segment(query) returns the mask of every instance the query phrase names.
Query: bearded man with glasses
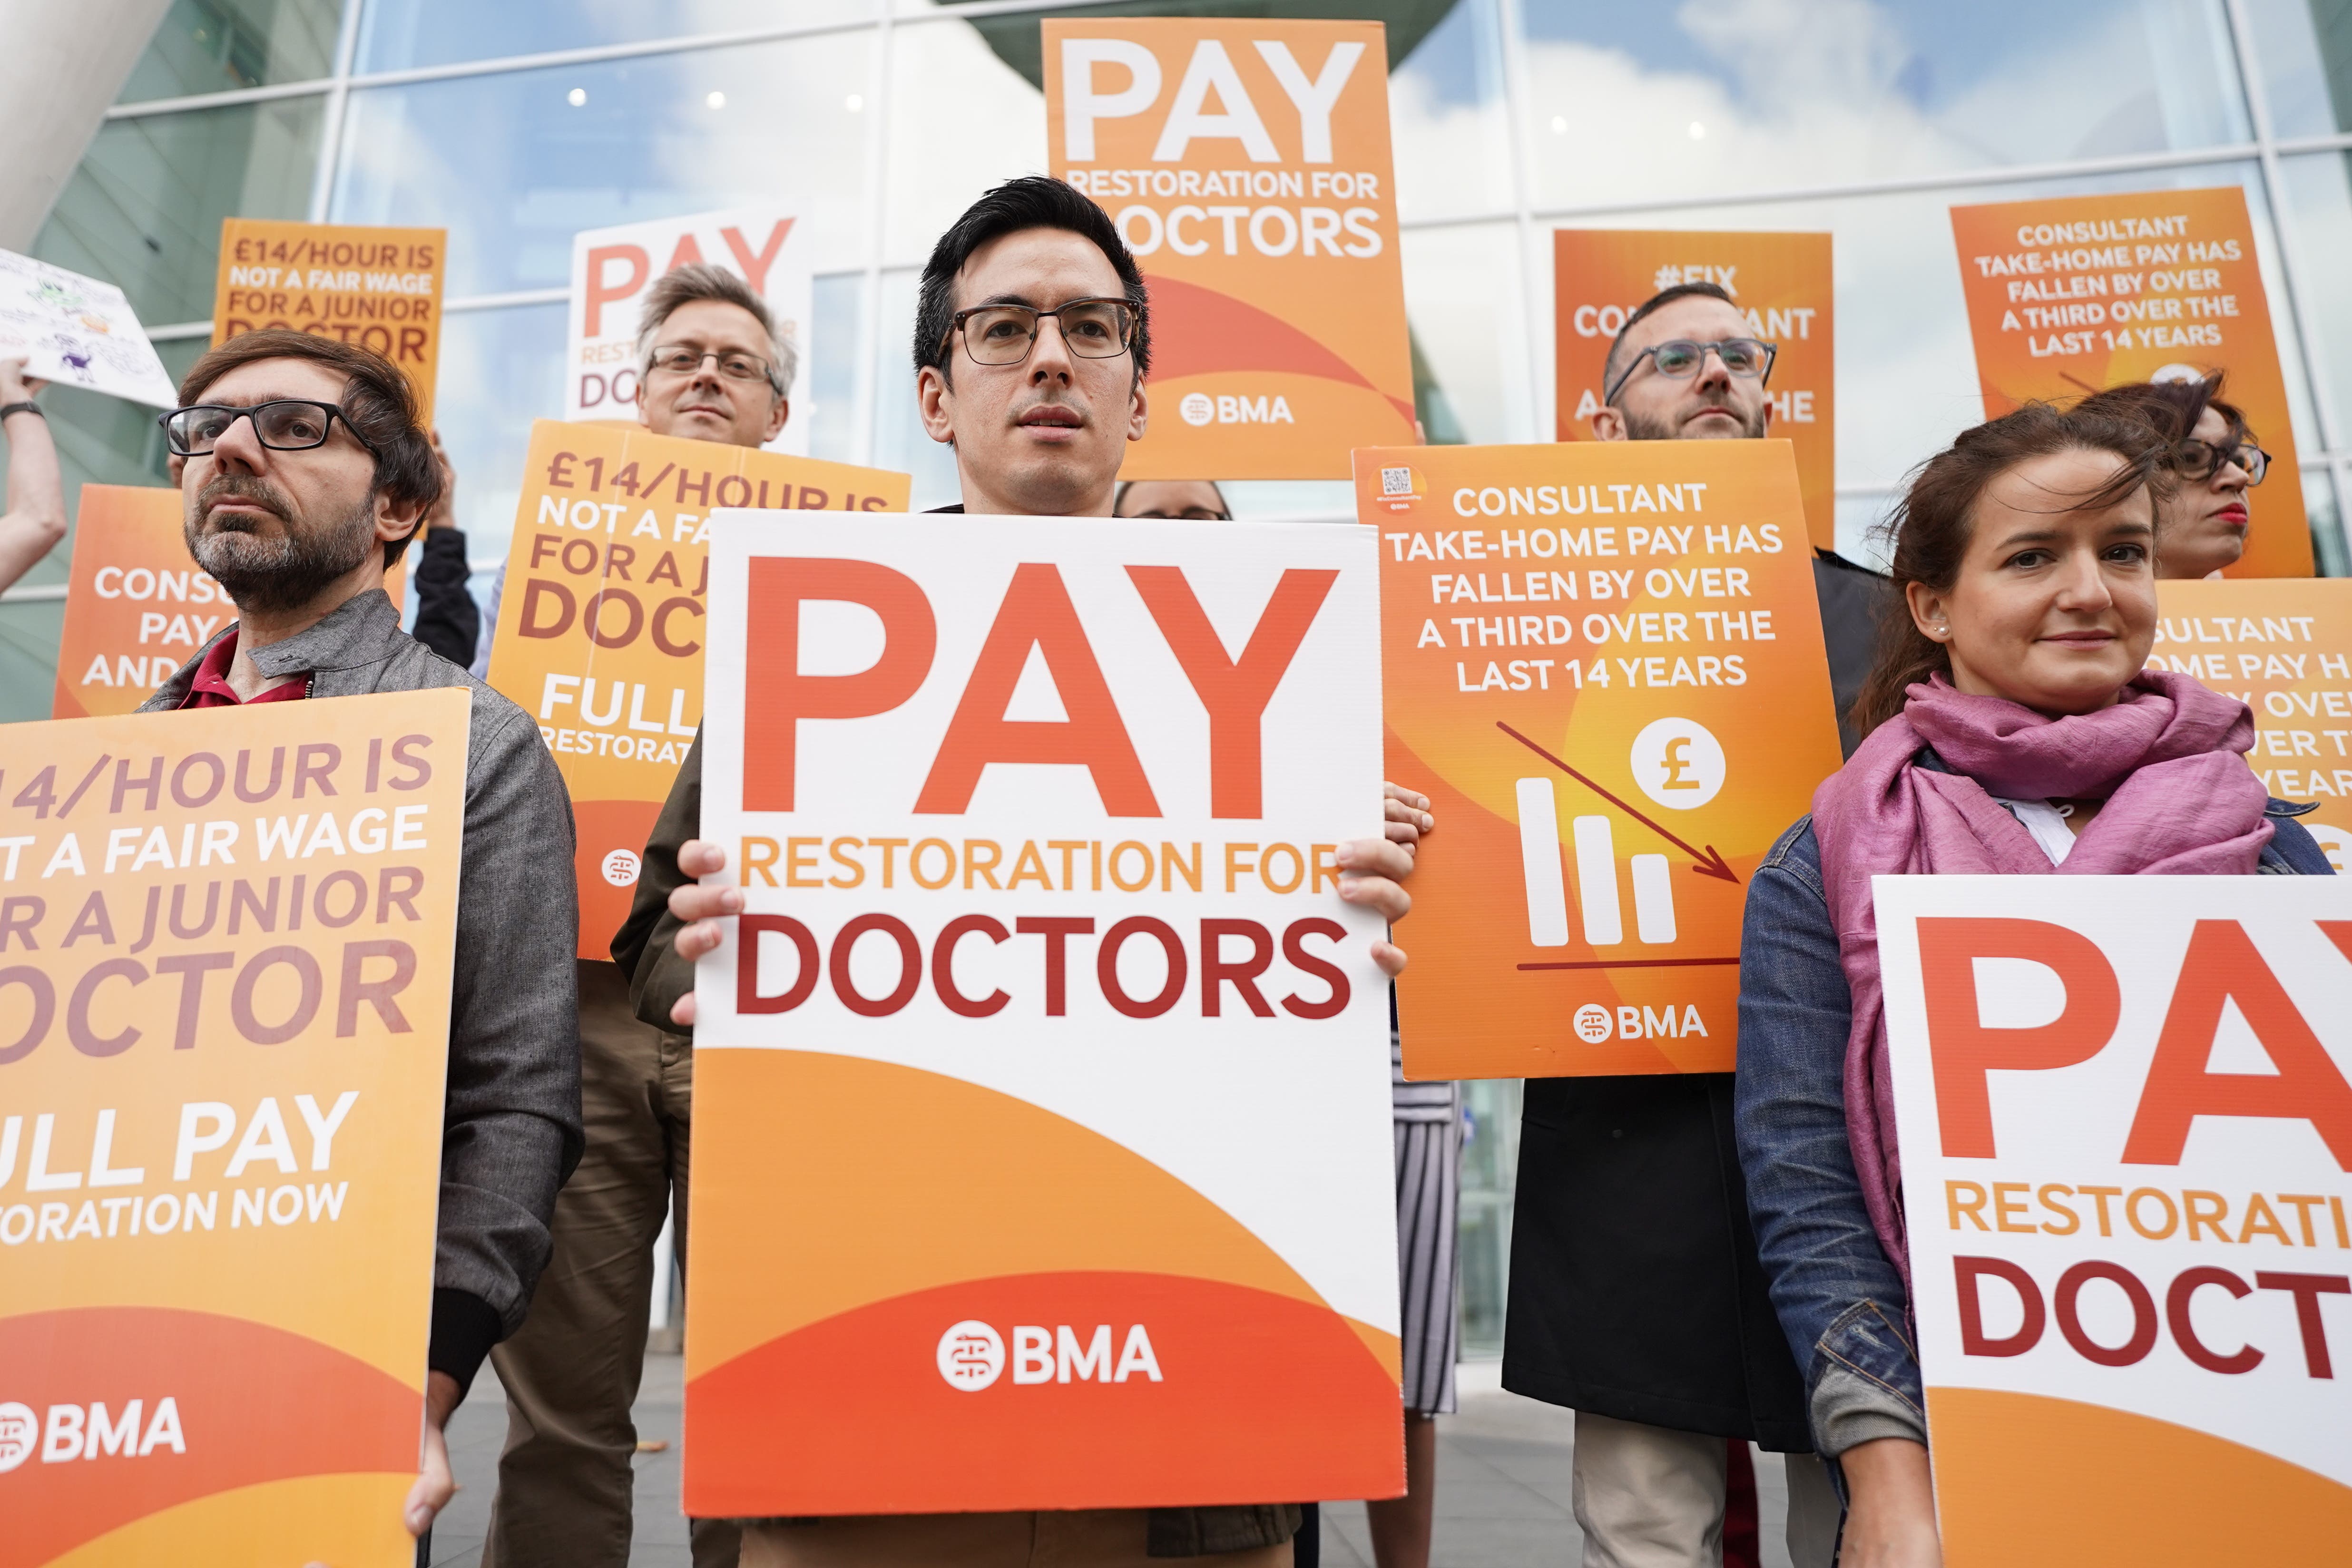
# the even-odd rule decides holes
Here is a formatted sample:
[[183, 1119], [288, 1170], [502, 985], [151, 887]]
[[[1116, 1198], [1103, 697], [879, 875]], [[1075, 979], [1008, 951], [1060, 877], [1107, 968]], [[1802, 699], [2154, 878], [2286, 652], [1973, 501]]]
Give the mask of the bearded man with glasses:
[[564, 785], [528, 713], [405, 635], [382, 583], [441, 494], [441, 472], [406, 379], [392, 363], [364, 347], [286, 330], [248, 332], [204, 355], [180, 386], [184, 405], [163, 416], [191, 556], [226, 589], [239, 616], [141, 706], [143, 712], [464, 686], [471, 697], [422, 1467], [404, 1509], [405, 1528], [421, 1537], [455, 1491], [442, 1431], [490, 1348], [518, 1329], [550, 1252], [549, 1227], [558, 1191], [583, 1146], [572, 964], [575, 936], [572, 813]]
[[[1770, 1302], [1732, 1133], [1733, 1073], [1534, 1079], [1526, 1083], [1507, 1315], [1504, 1387], [1577, 1412], [1572, 1493], [1588, 1568], [1713, 1568], [1721, 1562], [1734, 1475], [1748, 1473], [1749, 1442], [1787, 1455], [1789, 1554], [1798, 1568], [1829, 1568], [1840, 1510], [1822, 1464], [1811, 1453], [1807, 1392]], [[1608, 405], [1591, 416], [1602, 440], [1760, 439], [1772, 415], [1767, 386], [1775, 351], [1719, 286], [1696, 282], [1664, 290], [1633, 313], [1612, 345], [1603, 374]], [[1875, 598], [1862, 597], [1858, 614], [1841, 597], [1850, 579], [1876, 593], [1877, 577], [1820, 552], [1814, 564], [1825, 620], [1840, 619], [1832, 637], [1865, 671], [1875, 624]]]

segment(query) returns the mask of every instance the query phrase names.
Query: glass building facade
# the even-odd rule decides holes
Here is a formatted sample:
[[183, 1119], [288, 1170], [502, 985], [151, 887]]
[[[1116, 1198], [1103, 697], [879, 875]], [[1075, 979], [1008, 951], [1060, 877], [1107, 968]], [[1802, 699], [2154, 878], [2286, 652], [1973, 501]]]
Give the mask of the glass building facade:
[[[175, 0], [33, 247], [38, 257], [121, 283], [176, 374], [206, 342], [220, 223], [227, 215], [446, 226], [451, 239], [438, 412], [477, 566], [503, 556], [530, 420], [558, 413], [571, 236], [583, 227], [781, 199], [821, 247], [810, 356], [793, 400], [818, 456], [912, 471], [919, 508], [953, 498], [953, 468], [917, 424], [906, 350], [919, 268], [936, 234], [985, 185], [1046, 167], [1039, 20], [1052, 15], [1211, 14], [1377, 16], [1390, 28], [1393, 139], [1421, 416], [1433, 441], [1544, 441], [1554, 430], [1549, 228], [1564, 226], [1830, 230], [1835, 237], [1840, 539], [1855, 554], [1903, 474], [1981, 414], [1948, 205], [2091, 191], [2239, 184], [2245, 192], [2278, 334], [2321, 570], [2347, 572], [2339, 496], [2352, 480], [2352, 0], [1186, 0], [1044, 5], [993, 0]], [[1466, 1340], [1474, 1354], [1499, 1346], [1517, 1085], [1474, 1084], [1464, 1219]], [[165, 483], [162, 441], [147, 410], [62, 387], [46, 395], [69, 483]], [[47, 716], [68, 544], [0, 601], [0, 720]], [[1243, 516], [1343, 516], [1349, 492], [1340, 483], [1231, 487]]]

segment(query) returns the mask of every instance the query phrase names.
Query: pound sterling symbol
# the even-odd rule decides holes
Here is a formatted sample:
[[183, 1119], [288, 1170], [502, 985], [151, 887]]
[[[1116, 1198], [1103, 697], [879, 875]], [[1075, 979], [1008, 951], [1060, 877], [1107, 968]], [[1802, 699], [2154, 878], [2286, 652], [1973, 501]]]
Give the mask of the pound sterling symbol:
[[1668, 741], [1664, 749], [1663, 760], [1666, 769], [1666, 776], [1660, 787], [1670, 790], [1696, 790], [1704, 787], [1700, 780], [1684, 778], [1685, 771], [1696, 765], [1684, 756], [1684, 750], [1691, 742], [1688, 736], [1676, 736]]

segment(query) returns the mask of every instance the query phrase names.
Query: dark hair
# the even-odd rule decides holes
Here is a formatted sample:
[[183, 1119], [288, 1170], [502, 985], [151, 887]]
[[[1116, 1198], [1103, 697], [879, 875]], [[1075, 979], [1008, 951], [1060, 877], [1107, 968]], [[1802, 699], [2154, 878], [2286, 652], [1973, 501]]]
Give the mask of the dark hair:
[[[404, 374], [382, 355], [361, 345], [283, 328], [268, 328], [243, 333], [209, 351], [190, 368], [178, 388], [182, 405], [197, 404], [208, 387], [228, 373], [246, 364], [279, 358], [306, 360], [341, 373], [347, 381], [338, 403], [353, 433], [372, 450], [375, 459], [374, 489], [399, 505], [415, 507], [418, 530], [443, 490], [441, 469], [422, 424], [413, 387]], [[386, 571], [398, 561], [416, 530], [408, 536], [383, 545]]]
[[1695, 297], [1712, 299], [1737, 307], [1737, 302], [1727, 289], [1712, 282], [1697, 281], [1678, 284], [1658, 292], [1636, 309], [1626, 320], [1612, 341], [1603, 366], [1602, 378], [1604, 389], [1613, 387], [1621, 368], [1621, 356], [1626, 335], [1639, 323], [1661, 309], [1682, 299]]
[[798, 347], [791, 335], [780, 333], [768, 305], [742, 277], [713, 264], [695, 261], [672, 268], [654, 283], [644, 299], [635, 348], [640, 375], [649, 371], [658, 334], [675, 310], [690, 302], [709, 300], [735, 306], [753, 317], [769, 342], [768, 384], [776, 399], [787, 398], [798, 367]]
[[1892, 600], [1881, 623], [1878, 654], [1851, 710], [1853, 729], [1864, 736], [1904, 709], [1908, 687], [1950, 669], [1949, 648], [1923, 634], [1909, 613], [1907, 585], [1916, 583], [1941, 593], [1954, 585], [1972, 537], [1975, 511], [1990, 483], [2024, 460], [2073, 450], [2110, 453], [2119, 460], [2116, 474], [2097, 489], [2073, 500], [2073, 508], [2113, 507], [2137, 490], [2165, 490], [2167, 446], [2139, 419], [2033, 402], [1962, 433], [1949, 447], [1916, 469], [1903, 500], [1880, 531], [1891, 539]]
[[2226, 420], [2232, 446], [2254, 439], [2242, 409], [2221, 398], [2225, 374], [2218, 370], [2201, 377], [2170, 381], [2133, 383], [2111, 387], [2081, 399], [2073, 407], [2078, 413], [2137, 419], [2149, 426], [2168, 447], [2189, 439], [2208, 407]]
[[935, 244], [921, 276], [911, 353], [916, 369], [938, 368], [951, 380], [949, 335], [952, 329], [955, 276], [975, 250], [992, 239], [1026, 229], [1043, 227], [1068, 230], [1093, 242], [1109, 261], [1138, 319], [1131, 352], [1138, 383], [1149, 373], [1150, 323], [1148, 292], [1140, 271], [1109, 216], [1092, 200], [1061, 180], [1034, 175], [1012, 179], [987, 192], [950, 226]]

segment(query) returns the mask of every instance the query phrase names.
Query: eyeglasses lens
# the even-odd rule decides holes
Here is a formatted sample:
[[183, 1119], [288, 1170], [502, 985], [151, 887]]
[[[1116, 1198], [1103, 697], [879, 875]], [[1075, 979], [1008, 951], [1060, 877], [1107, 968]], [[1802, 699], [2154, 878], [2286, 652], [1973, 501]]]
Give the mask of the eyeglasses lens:
[[1708, 344], [1680, 339], [1657, 345], [1651, 353], [1658, 373], [1676, 379], [1698, 373], [1710, 351], [1716, 353], [1729, 374], [1745, 378], [1760, 374], [1769, 356], [1765, 345], [1754, 340], [1734, 339]]
[[320, 407], [307, 403], [278, 402], [260, 406], [252, 413], [263, 444], [277, 449], [302, 449], [318, 446], [325, 441], [329, 428], [329, 418]]

